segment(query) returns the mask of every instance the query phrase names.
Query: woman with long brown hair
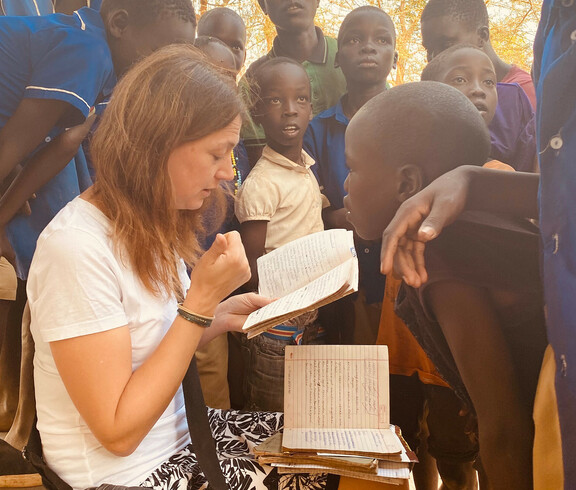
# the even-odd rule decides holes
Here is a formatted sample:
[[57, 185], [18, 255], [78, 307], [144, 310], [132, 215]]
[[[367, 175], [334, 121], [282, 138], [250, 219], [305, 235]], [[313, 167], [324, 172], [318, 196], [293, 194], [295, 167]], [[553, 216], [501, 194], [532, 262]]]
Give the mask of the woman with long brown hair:
[[[31, 328], [36, 345], [35, 372], [38, 424], [45, 460], [72, 488], [85, 488], [105, 483], [171, 488], [188, 466], [189, 489], [205, 484], [199, 471], [189, 471], [196, 461], [191, 450], [181, 384], [197, 348], [224, 331], [240, 330], [247, 314], [270, 301], [252, 293], [225, 299], [251, 276], [248, 264], [238, 233], [218, 235], [212, 247], [202, 255], [198, 241], [204, 209], [223, 207], [221, 182], [234, 178], [229, 154], [238, 141], [242, 108], [233, 82], [208, 65], [193, 47], [181, 45], [164, 48], [134, 66], [119, 83], [94, 138], [91, 150], [96, 169], [96, 184], [62, 210], [40, 236], [27, 288], [32, 317]], [[280, 415], [249, 414], [251, 427], [265, 426], [259, 437], [279, 428]], [[263, 479], [267, 472], [253, 464]], [[188, 279], [186, 265], [193, 271]], [[237, 488], [227, 475], [230, 487]]]

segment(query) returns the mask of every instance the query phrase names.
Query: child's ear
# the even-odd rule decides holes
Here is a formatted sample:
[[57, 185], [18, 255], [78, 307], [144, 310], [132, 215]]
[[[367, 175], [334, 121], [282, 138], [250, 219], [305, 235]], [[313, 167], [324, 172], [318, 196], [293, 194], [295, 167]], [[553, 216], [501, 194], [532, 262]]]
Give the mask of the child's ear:
[[117, 39], [121, 38], [123, 34], [129, 25], [129, 16], [127, 11], [123, 9], [119, 9], [112, 12], [108, 17], [108, 30], [111, 36]]
[[423, 177], [421, 169], [417, 166], [412, 164], [407, 164], [398, 168], [396, 172], [396, 179], [397, 185], [396, 189], [399, 202], [403, 202], [410, 198], [421, 190], [423, 186]]
[[487, 26], [482, 26], [477, 29], [477, 33], [479, 40], [479, 47], [482, 48], [489, 42], [489, 27]]
[[398, 56], [398, 52], [396, 51], [395, 50], [394, 57], [392, 65], [392, 69], [396, 69], [397, 68]]

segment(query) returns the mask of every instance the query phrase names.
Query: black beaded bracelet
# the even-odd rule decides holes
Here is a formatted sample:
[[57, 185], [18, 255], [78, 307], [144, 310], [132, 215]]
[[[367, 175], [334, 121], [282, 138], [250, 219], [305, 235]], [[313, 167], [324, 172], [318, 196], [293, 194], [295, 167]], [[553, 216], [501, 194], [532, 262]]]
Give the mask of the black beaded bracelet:
[[196, 324], [202, 327], [206, 328], [210, 326], [214, 318], [215, 317], [208, 317], [196, 314], [188, 310], [181, 304], [179, 304], [177, 310], [178, 314], [183, 318], [188, 321]]

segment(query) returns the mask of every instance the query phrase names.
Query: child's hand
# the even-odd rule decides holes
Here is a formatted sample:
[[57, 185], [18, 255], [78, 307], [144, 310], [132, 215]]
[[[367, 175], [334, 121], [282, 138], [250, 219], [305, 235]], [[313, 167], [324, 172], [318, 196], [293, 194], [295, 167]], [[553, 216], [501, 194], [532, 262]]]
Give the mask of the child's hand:
[[386, 274], [393, 272], [411, 287], [419, 287], [428, 280], [424, 259], [425, 243], [437, 237], [441, 232], [443, 228], [453, 222], [463, 211], [467, 200], [468, 190], [468, 178], [465, 172], [458, 168], [441, 176], [420, 192], [402, 204], [383, 234], [381, 257], [381, 273]]
[[250, 278], [250, 269], [239, 233], [234, 231], [224, 235], [218, 234], [212, 246], [200, 259], [191, 272], [191, 286], [186, 297], [185, 304], [196, 313], [211, 316], [220, 302]]

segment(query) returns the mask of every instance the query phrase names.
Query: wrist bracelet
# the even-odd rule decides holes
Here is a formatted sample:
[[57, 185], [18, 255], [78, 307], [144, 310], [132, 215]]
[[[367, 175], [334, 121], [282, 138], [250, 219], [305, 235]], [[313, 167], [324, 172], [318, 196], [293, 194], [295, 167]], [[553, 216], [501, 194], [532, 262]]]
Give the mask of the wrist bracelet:
[[209, 327], [214, 319], [214, 317], [200, 315], [193, 312], [189, 310], [181, 304], [178, 304], [177, 313], [183, 318], [188, 321], [196, 324], [200, 326], [205, 328]]

